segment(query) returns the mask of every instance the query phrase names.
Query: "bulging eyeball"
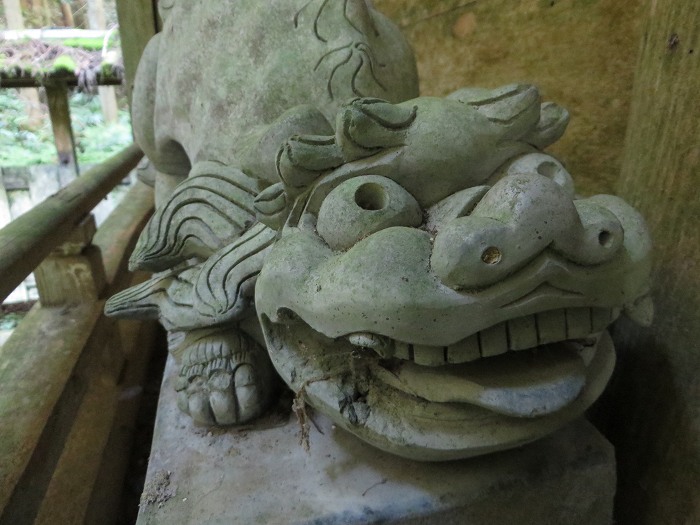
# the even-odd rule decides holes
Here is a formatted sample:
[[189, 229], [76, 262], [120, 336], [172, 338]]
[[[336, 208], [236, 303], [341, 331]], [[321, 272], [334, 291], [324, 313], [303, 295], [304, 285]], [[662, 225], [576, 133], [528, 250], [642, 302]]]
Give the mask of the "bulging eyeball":
[[348, 249], [364, 237], [389, 227], [397, 226], [418, 227], [422, 222], [422, 212], [419, 204], [412, 195], [393, 180], [381, 176], [367, 175], [353, 178], [342, 183], [327, 196], [319, 210], [317, 226], [318, 233], [333, 250], [339, 251]]

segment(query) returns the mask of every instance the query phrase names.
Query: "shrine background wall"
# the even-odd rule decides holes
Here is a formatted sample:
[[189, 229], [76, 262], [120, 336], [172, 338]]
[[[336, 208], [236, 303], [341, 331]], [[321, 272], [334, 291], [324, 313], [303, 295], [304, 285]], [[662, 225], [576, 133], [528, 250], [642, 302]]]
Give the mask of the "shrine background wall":
[[463, 86], [494, 87], [515, 82], [530, 83], [539, 86], [545, 99], [555, 101], [570, 111], [572, 119], [566, 134], [551, 150], [565, 161], [582, 194], [613, 192], [615, 180], [620, 171], [622, 151], [629, 112], [634, 72], [641, 34], [642, 0], [374, 0], [375, 6], [398, 24], [412, 43], [416, 54], [423, 95], [443, 96]]

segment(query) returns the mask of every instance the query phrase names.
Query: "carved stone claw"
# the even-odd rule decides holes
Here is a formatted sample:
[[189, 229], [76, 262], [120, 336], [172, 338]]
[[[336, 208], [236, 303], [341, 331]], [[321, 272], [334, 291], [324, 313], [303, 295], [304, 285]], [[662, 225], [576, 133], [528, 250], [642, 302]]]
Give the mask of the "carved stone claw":
[[[233, 425], [245, 423], [259, 416], [266, 408], [273, 390], [271, 384], [272, 370], [270, 362], [264, 349], [247, 336], [236, 331], [210, 331], [198, 334], [201, 338], [192, 343], [184, 342], [185, 349], [182, 358], [182, 367], [176, 386], [179, 408], [193, 419], [198, 425]], [[197, 336], [191, 333], [188, 337], [189, 341]]]
[[525, 139], [530, 144], [541, 150], [554, 143], [563, 135], [569, 122], [570, 116], [568, 111], [564, 108], [552, 102], [546, 102], [541, 105], [540, 114], [540, 119], [536, 127]]
[[384, 100], [369, 98], [359, 98], [352, 101], [339, 111], [336, 120], [336, 141], [342, 151], [345, 161], [349, 162], [372, 155], [382, 150], [400, 146], [404, 144], [407, 130], [412, 125], [416, 118], [417, 110], [415, 106], [405, 106], [392, 104]]
[[184, 412], [190, 415], [195, 422], [200, 425], [215, 425], [222, 426], [240, 424], [259, 416], [260, 394], [259, 382], [251, 365], [242, 365], [233, 373], [222, 370], [217, 371], [207, 378], [202, 376], [180, 377], [177, 388], [178, 394], [178, 406]]
[[300, 136], [290, 137], [278, 152], [277, 161], [277, 172], [279, 177], [291, 191], [299, 192], [316, 180], [323, 171], [338, 167], [344, 162], [333, 136]]

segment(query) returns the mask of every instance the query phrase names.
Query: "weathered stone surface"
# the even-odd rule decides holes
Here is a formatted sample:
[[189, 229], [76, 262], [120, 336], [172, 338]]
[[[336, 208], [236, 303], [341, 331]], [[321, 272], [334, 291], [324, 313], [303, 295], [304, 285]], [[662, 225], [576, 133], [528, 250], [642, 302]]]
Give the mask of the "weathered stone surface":
[[614, 453], [611, 446], [587, 421], [579, 420], [547, 438], [518, 449], [469, 460], [444, 463], [419, 463], [382, 453], [332, 425], [327, 418], [312, 412], [308, 453], [299, 444], [299, 427], [294, 415], [279, 409], [266, 416], [255, 428], [229, 432], [196, 426], [176, 408], [174, 387], [175, 363], [170, 359], [161, 395], [148, 475], [138, 525], [181, 524], [330, 524], [492, 525], [496, 523], [527, 525], [610, 525], [615, 481]]

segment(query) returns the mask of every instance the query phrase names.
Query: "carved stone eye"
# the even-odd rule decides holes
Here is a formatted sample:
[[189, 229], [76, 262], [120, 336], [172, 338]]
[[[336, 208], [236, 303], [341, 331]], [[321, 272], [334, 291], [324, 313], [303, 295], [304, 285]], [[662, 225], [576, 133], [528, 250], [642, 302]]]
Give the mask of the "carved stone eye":
[[392, 226], [418, 227], [422, 222], [422, 212], [419, 204], [411, 194], [391, 179], [372, 175], [366, 175], [353, 178], [345, 181], [331, 191], [322, 204], [318, 213], [317, 232], [333, 250], [344, 250], [350, 248], [361, 239], [373, 233]]

